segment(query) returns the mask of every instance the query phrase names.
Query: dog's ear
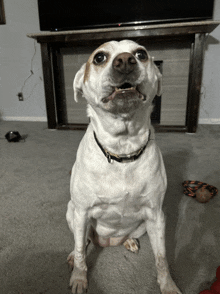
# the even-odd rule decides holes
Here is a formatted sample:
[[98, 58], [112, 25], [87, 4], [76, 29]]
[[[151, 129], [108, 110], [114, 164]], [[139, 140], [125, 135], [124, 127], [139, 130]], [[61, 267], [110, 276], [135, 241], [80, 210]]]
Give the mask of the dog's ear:
[[162, 75], [156, 65], [157, 74], [158, 82], [157, 96], [161, 96], [162, 94]]
[[85, 70], [86, 64], [87, 63], [83, 64], [79, 71], [76, 74], [73, 82], [74, 98], [74, 99], [77, 103], [79, 99], [78, 98], [82, 96], [83, 92], [82, 88], [83, 84]]
[[153, 56], [151, 60], [154, 66], [156, 75], [157, 76], [158, 84], [157, 92], [157, 96], [161, 96], [162, 94], [162, 75], [156, 64], [154, 62], [154, 58]]

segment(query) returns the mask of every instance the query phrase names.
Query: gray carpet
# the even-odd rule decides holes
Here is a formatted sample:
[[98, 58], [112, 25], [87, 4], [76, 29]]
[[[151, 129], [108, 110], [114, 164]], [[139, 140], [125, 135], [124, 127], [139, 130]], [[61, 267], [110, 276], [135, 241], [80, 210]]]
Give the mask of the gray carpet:
[[[6, 122], [0, 122], [0, 137], [4, 138], [5, 133], [10, 130], [18, 130], [21, 135], [28, 134], [26, 141], [17, 143], [9, 143], [4, 139], [0, 140], [1, 163], [0, 176], [1, 181], [0, 212], [0, 294], [67, 294], [71, 292], [68, 286], [70, 274], [66, 261], [67, 255], [73, 250], [73, 238], [67, 226], [65, 218], [66, 208], [69, 198], [69, 172], [75, 159], [77, 147], [84, 133], [83, 131], [52, 131], [47, 129], [46, 123]], [[200, 180], [220, 188], [220, 126], [200, 126], [196, 134], [172, 133], [157, 133], [156, 138], [163, 154], [168, 176], [168, 189], [164, 204], [167, 224], [166, 237], [167, 256], [173, 278], [184, 294], [197, 294], [204, 289], [208, 288], [214, 280], [216, 268], [220, 265], [220, 221], [219, 217], [220, 205], [220, 199], [218, 195], [206, 204], [199, 203], [194, 199], [184, 195], [181, 183], [185, 180]], [[160, 294], [158, 285], [157, 287], [154, 259], [147, 234], [140, 239], [141, 250], [138, 255], [128, 252], [123, 246], [103, 249], [90, 245], [88, 250], [89, 284], [89, 294]]]

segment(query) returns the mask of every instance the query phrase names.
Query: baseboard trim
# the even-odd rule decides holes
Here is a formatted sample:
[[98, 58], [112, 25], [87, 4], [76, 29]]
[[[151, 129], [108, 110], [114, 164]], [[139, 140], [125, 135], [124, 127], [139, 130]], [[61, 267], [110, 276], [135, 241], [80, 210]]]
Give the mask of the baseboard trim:
[[199, 119], [199, 124], [220, 124], [220, 118], [202, 118], [204, 119]]
[[2, 120], [5, 121], [22, 121], [37, 122], [47, 122], [47, 118], [45, 117], [22, 117], [6, 116], [2, 116]]
[[[22, 121], [39, 122], [47, 122], [47, 117], [22, 117], [6, 116], [2, 116], [2, 120], [5, 121]], [[204, 119], [199, 119], [199, 124], [220, 124], [220, 118], [202, 118]]]

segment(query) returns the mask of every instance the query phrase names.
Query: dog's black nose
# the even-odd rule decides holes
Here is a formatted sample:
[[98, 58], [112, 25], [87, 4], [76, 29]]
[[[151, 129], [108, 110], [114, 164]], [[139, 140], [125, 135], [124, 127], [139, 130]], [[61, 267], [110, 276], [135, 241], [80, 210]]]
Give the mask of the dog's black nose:
[[124, 74], [128, 74], [130, 73], [134, 70], [137, 63], [136, 59], [135, 58], [132, 54], [128, 53], [122, 53], [118, 55], [117, 55], [113, 61], [113, 68], [117, 71]]

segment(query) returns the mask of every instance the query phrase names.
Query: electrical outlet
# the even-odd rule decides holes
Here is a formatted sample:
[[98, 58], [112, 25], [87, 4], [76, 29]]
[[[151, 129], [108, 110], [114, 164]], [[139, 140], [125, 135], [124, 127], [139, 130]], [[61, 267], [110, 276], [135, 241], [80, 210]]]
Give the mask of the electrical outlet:
[[24, 101], [23, 94], [24, 93], [20, 92], [16, 95], [18, 96], [18, 100], [20, 101]]

